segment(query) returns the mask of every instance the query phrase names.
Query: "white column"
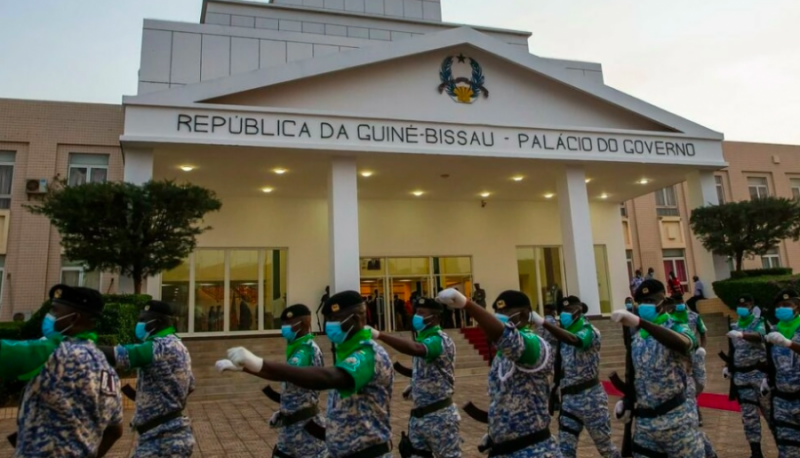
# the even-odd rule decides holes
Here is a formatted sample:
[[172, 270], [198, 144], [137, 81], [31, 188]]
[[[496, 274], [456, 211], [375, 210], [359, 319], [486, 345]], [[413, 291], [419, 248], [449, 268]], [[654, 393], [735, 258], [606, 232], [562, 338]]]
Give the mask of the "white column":
[[[698, 170], [689, 173], [686, 177], [688, 190], [687, 198], [690, 212], [695, 209], [706, 206], [719, 204], [713, 171], [704, 171]], [[705, 285], [705, 295], [710, 298], [715, 297], [711, 283], [717, 280], [717, 271], [715, 264], [725, 265], [727, 261], [714, 258], [719, 258], [704, 248], [692, 232], [691, 241], [694, 255], [695, 267], [694, 275], [698, 276]]]
[[[124, 171], [124, 181], [133, 184], [140, 185], [152, 179], [153, 171], [153, 150], [149, 148], [142, 148], [126, 147], [123, 149]], [[160, 282], [160, 278], [148, 278], [144, 280], [142, 292], [148, 294], [157, 299], [161, 297], [159, 289]], [[121, 293], [132, 294], [134, 291], [134, 283], [131, 277], [121, 275], [119, 279], [118, 291]], [[152, 293], [157, 291], [157, 295]]]
[[360, 291], [359, 242], [359, 231], [357, 185], [357, 164], [355, 158], [343, 157], [333, 157], [331, 165], [329, 183], [328, 203], [329, 219], [330, 251], [330, 282], [331, 294], [347, 290]]
[[567, 166], [559, 178], [557, 187], [567, 288], [565, 295], [576, 295], [589, 307], [588, 316], [601, 315], [599, 296], [598, 279], [596, 269], [588, 196], [585, 181], [586, 177], [584, 169], [579, 166]]

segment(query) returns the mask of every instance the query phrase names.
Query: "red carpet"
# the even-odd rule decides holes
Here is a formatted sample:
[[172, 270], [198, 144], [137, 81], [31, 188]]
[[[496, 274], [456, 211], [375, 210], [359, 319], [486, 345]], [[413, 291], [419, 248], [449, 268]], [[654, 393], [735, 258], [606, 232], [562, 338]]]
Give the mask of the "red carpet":
[[[740, 407], [738, 403], [734, 401], [729, 401], [727, 395], [711, 393], [701, 393], [698, 398], [698, 403], [700, 407], [704, 408], [729, 411], [738, 412], [740, 411]], [[622, 393], [617, 390], [609, 381], [602, 381], [603, 385], [608, 395], [621, 397]]]

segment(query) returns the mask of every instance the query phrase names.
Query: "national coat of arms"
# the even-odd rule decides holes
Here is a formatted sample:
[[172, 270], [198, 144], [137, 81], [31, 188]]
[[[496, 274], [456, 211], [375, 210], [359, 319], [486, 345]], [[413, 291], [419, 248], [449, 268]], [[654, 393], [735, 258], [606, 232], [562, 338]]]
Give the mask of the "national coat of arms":
[[[475, 59], [460, 54], [457, 56], [448, 56], [443, 61], [439, 72], [440, 78], [440, 84], [438, 88], [440, 94], [446, 92], [455, 102], [460, 103], [471, 104], [481, 96], [488, 98], [489, 92], [484, 86], [485, 79], [482, 68]], [[463, 76], [458, 77], [454, 77], [453, 70], [454, 59], [459, 64], [466, 64], [468, 59], [471, 72], [471, 77], [467, 78]]]

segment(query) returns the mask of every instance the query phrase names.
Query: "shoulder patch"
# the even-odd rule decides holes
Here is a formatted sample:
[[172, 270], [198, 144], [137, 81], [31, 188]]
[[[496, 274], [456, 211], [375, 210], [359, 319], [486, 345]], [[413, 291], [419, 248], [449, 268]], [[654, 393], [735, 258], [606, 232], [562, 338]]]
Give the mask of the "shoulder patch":
[[291, 365], [295, 365], [299, 364], [300, 360], [301, 359], [297, 356], [292, 356], [294, 357], [290, 358], [289, 363]]
[[100, 384], [100, 390], [101, 394], [109, 396], [116, 396], [119, 388], [113, 375], [110, 371], [104, 371], [101, 371]]

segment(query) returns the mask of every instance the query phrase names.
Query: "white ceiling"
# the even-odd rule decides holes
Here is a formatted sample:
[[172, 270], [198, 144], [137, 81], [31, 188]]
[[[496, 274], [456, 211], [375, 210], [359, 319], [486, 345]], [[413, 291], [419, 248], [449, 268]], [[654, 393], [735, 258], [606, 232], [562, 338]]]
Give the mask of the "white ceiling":
[[[424, 191], [423, 199], [446, 200], [481, 200], [481, 192], [491, 192], [491, 200], [544, 201], [546, 193], [556, 193], [556, 179], [566, 162], [525, 159], [485, 158], [375, 153], [356, 154], [359, 171], [369, 170], [374, 173], [370, 178], [359, 177], [359, 199], [417, 199], [411, 193], [416, 190]], [[332, 154], [318, 151], [190, 145], [156, 147], [153, 178], [184, 180], [212, 189], [222, 197], [244, 197], [263, 196], [262, 187], [275, 188], [270, 196], [292, 198], [323, 198], [327, 196], [329, 166]], [[607, 200], [621, 202], [682, 181], [691, 167], [632, 163], [583, 162], [589, 181], [587, 187], [590, 200], [602, 201], [601, 194], [608, 194]], [[180, 171], [181, 164], [196, 167], [190, 172]], [[280, 167], [289, 170], [283, 175], [276, 175], [273, 170]], [[512, 181], [513, 176], [524, 176], [521, 182]], [[650, 180], [647, 185], [636, 183], [643, 178]]]

